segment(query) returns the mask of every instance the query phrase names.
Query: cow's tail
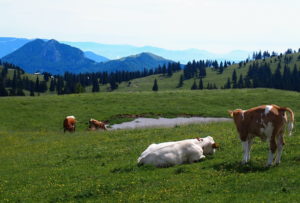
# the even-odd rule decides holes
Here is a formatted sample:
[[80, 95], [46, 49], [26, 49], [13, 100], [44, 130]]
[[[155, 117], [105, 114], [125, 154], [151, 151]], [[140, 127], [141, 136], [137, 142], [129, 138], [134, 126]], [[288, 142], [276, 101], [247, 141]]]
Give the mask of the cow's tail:
[[286, 107], [281, 107], [282, 111], [283, 109], [284, 111], [289, 113], [289, 118], [287, 124], [287, 131], [289, 136], [293, 135], [292, 134], [292, 133], [294, 126], [294, 114], [292, 110], [290, 108]]

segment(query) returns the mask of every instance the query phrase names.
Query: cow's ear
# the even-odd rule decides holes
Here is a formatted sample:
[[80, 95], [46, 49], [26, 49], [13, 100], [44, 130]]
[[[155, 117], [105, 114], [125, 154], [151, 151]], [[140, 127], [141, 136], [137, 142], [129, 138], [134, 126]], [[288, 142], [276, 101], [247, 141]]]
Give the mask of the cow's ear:
[[229, 114], [232, 118], [233, 116], [233, 111], [229, 110], [228, 111]]
[[213, 143], [212, 146], [212, 148], [217, 149], [215, 148], [219, 148], [219, 144], [217, 143]]

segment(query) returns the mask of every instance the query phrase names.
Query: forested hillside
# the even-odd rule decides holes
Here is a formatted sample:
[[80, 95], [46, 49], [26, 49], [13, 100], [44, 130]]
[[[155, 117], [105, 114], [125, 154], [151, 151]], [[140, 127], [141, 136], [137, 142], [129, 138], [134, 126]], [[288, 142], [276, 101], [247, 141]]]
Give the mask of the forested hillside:
[[159, 66], [154, 69], [130, 72], [130, 71], [103, 72], [80, 74], [75, 74], [67, 72], [63, 75], [53, 75], [46, 72], [40, 75], [26, 74], [20, 67], [7, 63], [0, 63], [0, 96], [17, 96], [51, 94], [65, 94], [90, 92], [123, 91], [152, 91], [156, 79], [156, 91], [183, 89], [190, 89], [194, 90], [209, 89], [248, 88], [255, 88], [262, 87], [296, 91], [300, 91], [300, 53], [289, 49], [283, 54], [270, 53], [266, 51], [254, 53], [252, 59], [248, 59], [239, 63], [227, 61], [219, 62], [215, 60], [208, 60], [192, 61], [184, 65], [177, 63], [170, 63], [166, 65]]

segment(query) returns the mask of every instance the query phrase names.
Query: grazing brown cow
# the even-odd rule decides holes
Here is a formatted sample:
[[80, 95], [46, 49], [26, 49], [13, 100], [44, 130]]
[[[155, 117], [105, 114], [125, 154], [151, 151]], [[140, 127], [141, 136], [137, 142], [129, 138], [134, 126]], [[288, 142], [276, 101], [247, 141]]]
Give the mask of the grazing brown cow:
[[89, 122], [89, 129], [92, 130], [98, 130], [100, 129], [107, 130], [106, 125], [106, 123], [93, 119], [90, 119]]
[[[252, 141], [255, 136], [259, 137], [264, 141], [268, 140], [270, 149], [267, 165], [268, 166], [272, 165], [273, 159], [277, 149], [277, 155], [275, 161], [276, 165], [280, 163], [280, 161], [284, 143], [284, 139], [283, 137], [285, 129], [287, 123], [287, 131], [290, 136], [294, 125], [294, 115], [293, 111], [289, 108], [284, 107], [280, 107], [276, 105], [263, 105], [261, 106], [255, 107], [248, 110], [237, 109], [233, 111], [228, 111], [231, 117], [233, 117], [234, 121], [242, 143], [244, 153], [242, 163], [247, 163], [250, 159], [250, 153]], [[290, 119], [287, 118], [286, 113], [287, 111], [290, 115]]]
[[64, 120], [63, 124], [64, 132], [67, 131], [71, 132], [75, 132], [75, 128], [76, 120], [74, 116], [67, 116]]

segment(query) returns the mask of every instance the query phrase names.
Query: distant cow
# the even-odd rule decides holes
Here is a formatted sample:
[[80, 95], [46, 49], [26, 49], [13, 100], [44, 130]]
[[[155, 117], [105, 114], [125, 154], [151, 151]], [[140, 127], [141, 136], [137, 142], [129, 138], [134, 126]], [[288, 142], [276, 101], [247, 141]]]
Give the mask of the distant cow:
[[106, 125], [106, 123], [93, 119], [90, 119], [89, 122], [89, 129], [92, 130], [98, 130], [100, 129], [107, 130]]
[[74, 116], [67, 116], [64, 120], [63, 124], [64, 132], [68, 131], [71, 132], [75, 132], [75, 128], [76, 120]]
[[[257, 107], [246, 110], [237, 109], [233, 111], [228, 111], [233, 118], [242, 143], [243, 149], [243, 159], [242, 163], [247, 163], [250, 159], [250, 154], [252, 139], [256, 136], [260, 137], [264, 141], [268, 140], [270, 149], [267, 166], [273, 165], [272, 164], [276, 150], [277, 150], [277, 155], [275, 161], [276, 165], [280, 163], [281, 156], [284, 144], [284, 140], [283, 136], [285, 131], [286, 123], [287, 125], [287, 131], [290, 136], [294, 125], [294, 115], [293, 111], [289, 108], [284, 107], [280, 107], [276, 105], [263, 105]], [[288, 120], [286, 115], [286, 111], [290, 115]]]
[[138, 165], [148, 164], [153, 165], [157, 167], [167, 167], [179, 164], [188, 163], [192, 163], [200, 160], [206, 157], [204, 156], [215, 152], [215, 148], [217, 148], [217, 144], [214, 141], [212, 137], [208, 136], [209, 137], [203, 138], [188, 139], [174, 142], [168, 142], [157, 144], [151, 144], [141, 155], [138, 159]]

